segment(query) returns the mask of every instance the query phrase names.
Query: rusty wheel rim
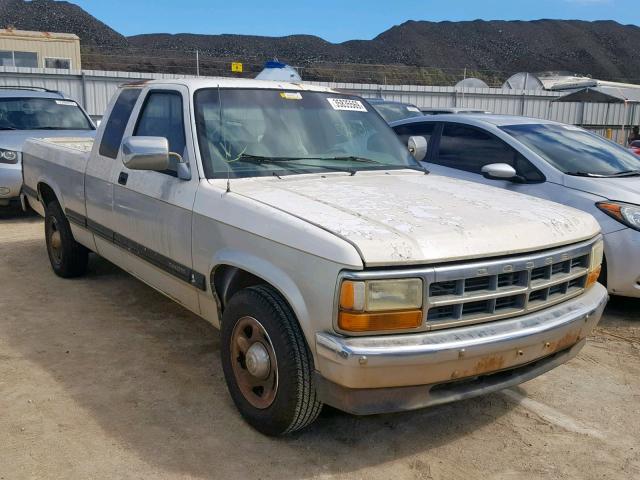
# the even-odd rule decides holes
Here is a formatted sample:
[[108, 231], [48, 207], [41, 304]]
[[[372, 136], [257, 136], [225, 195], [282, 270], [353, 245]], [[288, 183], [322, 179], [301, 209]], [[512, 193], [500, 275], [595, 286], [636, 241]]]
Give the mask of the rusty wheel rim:
[[56, 264], [60, 264], [62, 257], [62, 243], [61, 234], [58, 228], [57, 220], [53, 217], [50, 224], [49, 243], [49, 247], [51, 255], [53, 259]]
[[236, 382], [245, 399], [253, 406], [260, 409], [268, 408], [273, 402], [277, 394], [278, 382], [277, 363], [275, 353], [270, 338], [261, 323], [253, 317], [242, 317], [237, 323], [232, 333], [231, 342], [231, 361]]

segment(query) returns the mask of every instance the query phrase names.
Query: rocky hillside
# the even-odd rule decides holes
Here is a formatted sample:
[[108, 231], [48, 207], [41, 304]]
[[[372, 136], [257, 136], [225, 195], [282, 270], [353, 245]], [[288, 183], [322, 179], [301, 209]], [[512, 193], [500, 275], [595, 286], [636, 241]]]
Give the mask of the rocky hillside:
[[83, 44], [88, 45], [115, 46], [127, 46], [128, 42], [126, 38], [73, 3], [62, 1], [40, 0], [25, 1], [21, 0], [0, 0], [0, 28], [12, 27], [23, 30], [74, 33], [80, 37]]
[[23, 29], [72, 32], [80, 36], [83, 42], [85, 67], [194, 73], [194, 50], [199, 50], [204, 73], [215, 73], [231, 58], [258, 66], [265, 60], [274, 57], [305, 68], [308, 74], [320, 79], [328, 72], [335, 76], [337, 72], [362, 75], [373, 68], [342, 64], [381, 64], [389, 66], [377, 69], [389, 75], [405, 72], [422, 75], [422, 83], [453, 80], [464, 67], [472, 73], [498, 82], [518, 71], [538, 71], [553, 70], [589, 74], [599, 78], [640, 82], [640, 28], [611, 21], [588, 22], [555, 20], [442, 22], [412, 21], [391, 28], [371, 40], [356, 40], [335, 44], [311, 35], [296, 35], [284, 37], [264, 37], [245, 35], [145, 34], [126, 38], [71, 3], [51, 0], [0, 0], [0, 27], [9, 25]]

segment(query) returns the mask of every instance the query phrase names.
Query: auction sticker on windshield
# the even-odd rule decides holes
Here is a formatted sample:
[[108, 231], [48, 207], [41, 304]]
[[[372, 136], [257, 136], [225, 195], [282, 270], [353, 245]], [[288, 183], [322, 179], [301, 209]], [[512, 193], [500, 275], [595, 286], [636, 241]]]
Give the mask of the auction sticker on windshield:
[[297, 92], [281, 92], [280, 94], [281, 98], [289, 100], [300, 100], [303, 98], [302, 97], [301, 93]]
[[337, 98], [327, 98], [327, 100], [330, 104], [334, 110], [348, 111], [367, 112], [366, 108], [362, 102], [357, 100]]
[[64, 100], [56, 100], [55, 103], [59, 105], [70, 106], [76, 106], [76, 103], [72, 101]]

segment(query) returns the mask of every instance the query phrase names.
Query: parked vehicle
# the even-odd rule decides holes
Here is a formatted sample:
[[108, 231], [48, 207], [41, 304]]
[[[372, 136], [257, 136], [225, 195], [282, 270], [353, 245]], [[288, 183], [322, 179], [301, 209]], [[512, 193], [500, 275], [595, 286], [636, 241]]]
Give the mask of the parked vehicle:
[[605, 240], [605, 266], [601, 280], [612, 294], [640, 298], [640, 159], [622, 147], [599, 136], [578, 127], [531, 118], [497, 115], [449, 115], [436, 118], [425, 117], [393, 124], [394, 131], [405, 141], [412, 135], [420, 135], [430, 142], [425, 165], [434, 173], [485, 184], [554, 201], [580, 209], [593, 215], [601, 225]]
[[[324, 403], [358, 415], [413, 409], [469, 397], [515, 385], [544, 373], [575, 356], [600, 318], [608, 297], [605, 289], [597, 283], [603, 246], [598, 224], [590, 215], [564, 206], [471, 183], [427, 174], [377, 113], [360, 98], [309, 85], [234, 79], [193, 80], [157, 81], [123, 87], [113, 99], [95, 140], [29, 140], [24, 151], [25, 191], [45, 221], [45, 237], [52, 268], [61, 277], [79, 276], [86, 272], [88, 251], [94, 251], [221, 328], [221, 361], [230, 394], [243, 417], [259, 431], [273, 435], [291, 432], [312, 423]], [[411, 148], [418, 157], [427, 144], [418, 136]]]
[[42, 136], [52, 137], [57, 136], [94, 136], [95, 127], [86, 113], [75, 101], [66, 98], [61, 93], [43, 89], [24, 87], [0, 87], [0, 207], [8, 205], [19, 200], [23, 181], [21, 156], [23, 145], [27, 138]]
[[629, 147], [632, 152], [637, 155], [640, 155], [640, 140], [632, 141]]
[[416, 117], [421, 115], [420, 109], [412, 104], [387, 100], [380, 98], [367, 98], [366, 100], [385, 120], [388, 123], [408, 118]]
[[423, 115], [431, 115], [454, 114], [490, 114], [491, 112], [479, 109], [456, 107], [444, 107], [440, 108], [424, 108], [420, 110]]

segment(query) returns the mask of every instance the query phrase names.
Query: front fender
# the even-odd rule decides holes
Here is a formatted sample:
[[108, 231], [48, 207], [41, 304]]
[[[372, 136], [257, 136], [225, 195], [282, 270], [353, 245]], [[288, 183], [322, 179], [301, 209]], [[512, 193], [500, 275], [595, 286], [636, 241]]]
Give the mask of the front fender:
[[[275, 288], [285, 299], [292, 308], [304, 331], [309, 323], [309, 309], [302, 293], [295, 282], [288, 273], [269, 261], [257, 256], [229, 248], [226, 248], [219, 251], [214, 255], [209, 271], [213, 273], [218, 266], [226, 265], [238, 268], [246, 271], [260, 278]], [[213, 291], [215, 295], [215, 289], [212, 287]]]

